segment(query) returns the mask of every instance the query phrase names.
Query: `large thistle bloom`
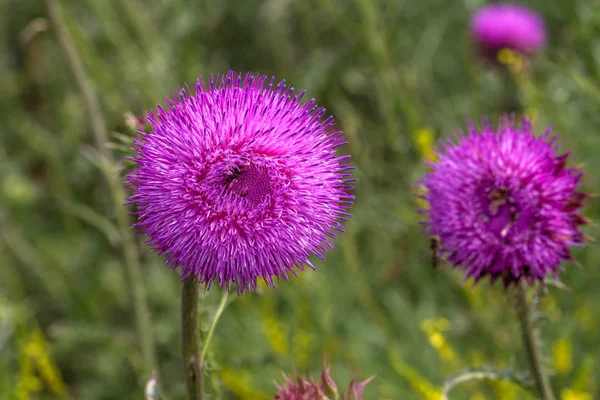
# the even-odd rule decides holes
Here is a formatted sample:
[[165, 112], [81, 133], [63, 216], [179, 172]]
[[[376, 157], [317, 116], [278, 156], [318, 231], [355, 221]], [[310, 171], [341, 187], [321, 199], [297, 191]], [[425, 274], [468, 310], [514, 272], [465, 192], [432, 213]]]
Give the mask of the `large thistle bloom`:
[[536, 12], [522, 5], [506, 3], [496, 3], [484, 6], [473, 15], [471, 22], [471, 34], [478, 44], [483, 55], [495, 58], [497, 52], [502, 49], [509, 49], [522, 54], [531, 54], [542, 48], [546, 41], [546, 31], [544, 21]]
[[230, 72], [226, 75], [211, 79], [207, 86], [200, 78], [193, 91], [182, 91], [169, 102], [167, 109], [160, 108], [146, 118], [152, 130], [148, 133], [141, 132], [135, 143], [137, 169], [127, 178], [134, 193], [128, 201], [136, 204], [139, 220], [137, 224], [149, 238], [148, 243], [159, 252], [167, 255], [166, 263], [173, 268], [180, 266], [182, 278], [194, 277], [209, 288], [213, 282], [228, 288], [230, 283], [235, 283], [238, 293], [255, 288], [259, 277], [272, 287], [275, 279], [288, 278], [288, 273], [296, 274], [294, 267], [312, 266], [308, 258], [313, 255], [323, 258], [335, 236], [333, 230], [343, 231], [341, 221], [346, 220], [352, 201], [348, 156], [336, 155], [336, 149], [346, 143], [340, 130], [335, 130], [333, 117], [324, 118], [326, 109], [316, 106], [314, 99], [301, 104], [304, 91], [296, 91], [283, 82], [276, 84], [265, 76]]
[[533, 134], [531, 123], [525, 118], [519, 127], [509, 118], [505, 117], [496, 131], [486, 121], [480, 131], [472, 125], [465, 136], [461, 133], [455, 142], [451, 140], [442, 142], [438, 161], [430, 164], [433, 170], [425, 176], [422, 183], [427, 192], [425, 197], [429, 205], [426, 231], [441, 241], [440, 249], [450, 264], [466, 271], [466, 276], [478, 280], [488, 276], [493, 281], [501, 277], [506, 286], [523, 278], [531, 283], [537, 280], [542, 281], [551, 273], [555, 278], [563, 260], [571, 260], [570, 247], [583, 244], [584, 236], [578, 227], [586, 221], [579, 213], [585, 194], [576, 189], [583, 174], [579, 169], [566, 167], [568, 153], [558, 154], [556, 140], [548, 130], [540, 136]]

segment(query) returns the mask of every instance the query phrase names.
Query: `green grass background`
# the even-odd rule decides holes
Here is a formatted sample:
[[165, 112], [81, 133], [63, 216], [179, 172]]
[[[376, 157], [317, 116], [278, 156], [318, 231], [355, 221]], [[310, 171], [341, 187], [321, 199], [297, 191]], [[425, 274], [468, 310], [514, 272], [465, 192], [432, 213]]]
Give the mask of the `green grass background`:
[[[427, 143], [423, 130], [440, 139], [468, 121], [488, 116], [495, 122], [504, 110], [535, 115], [540, 132], [549, 123], [561, 136], [562, 149], [572, 149], [572, 164], [584, 163], [586, 191], [599, 192], [600, 144], [600, 2], [596, 0], [538, 0], [530, 2], [548, 21], [549, 44], [524, 74], [513, 74], [477, 63], [468, 32], [469, 16], [484, 3], [479, 0], [203, 0], [62, 0], [61, 13], [98, 98], [117, 161], [125, 156], [120, 140], [135, 133], [125, 121], [128, 112], [140, 117], [187, 81], [231, 69], [269, 74], [304, 89], [333, 115], [351, 143], [343, 149], [353, 155], [358, 180], [353, 217], [325, 261], [315, 262], [317, 268], [272, 289], [234, 299], [218, 324], [209, 357], [210, 391], [214, 399], [262, 399], [275, 394], [274, 380], [282, 383], [281, 371], [318, 375], [325, 357], [340, 388], [356, 373], [360, 379], [374, 375], [364, 399], [431, 399], [449, 375], [471, 365], [526, 368], [509, 293], [499, 285], [463, 285], [461, 275], [446, 268], [432, 269], [427, 238], [420, 234], [413, 185], [425, 171], [422, 162]], [[143, 238], [118, 230], [122, 193], [109, 190], [120, 178], [116, 168], [95, 166], [90, 117], [40, 1], [1, 0], [0, 15], [0, 399], [141, 399], [150, 370], [141, 356], [124, 256], [129, 237], [137, 240], [133, 256], [140, 259], [156, 344], [162, 392], [170, 399], [184, 399], [180, 356], [179, 277], [143, 246]], [[600, 399], [600, 347], [598, 324], [600, 313], [600, 251], [594, 242], [573, 252], [581, 267], [568, 263], [561, 277], [568, 290], [550, 287], [542, 304], [546, 312], [542, 330], [549, 364], [556, 367], [553, 385], [563, 400]], [[464, 384], [451, 393], [451, 399], [528, 399], [528, 394], [507, 384], [484, 382]], [[222, 294], [214, 289], [202, 296], [202, 325], [207, 328]], [[600, 211], [598, 199], [590, 199], [583, 213], [595, 221]], [[586, 233], [598, 235], [593, 225]]]

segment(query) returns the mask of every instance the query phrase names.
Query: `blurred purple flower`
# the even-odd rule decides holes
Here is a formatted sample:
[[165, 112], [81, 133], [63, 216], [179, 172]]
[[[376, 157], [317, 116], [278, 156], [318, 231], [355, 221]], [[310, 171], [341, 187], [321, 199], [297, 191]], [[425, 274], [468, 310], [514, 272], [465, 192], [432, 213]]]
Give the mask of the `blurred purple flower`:
[[149, 238], [149, 245], [167, 257], [166, 262], [172, 269], [180, 265], [182, 278], [195, 277], [209, 288], [214, 281], [221, 287], [235, 283], [238, 293], [256, 288], [258, 277], [273, 287], [275, 278], [288, 278], [288, 271], [295, 275], [294, 266], [303, 271], [303, 264], [313, 267], [308, 258], [313, 254], [321, 258], [332, 245], [333, 230], [344, 231], [341, 222], [350, 216], [347, 211], [354, 199], [349, 185], [351, 164], [347, 162], [350, 156], [336, 156], [336, 148], [345, 144], [342, 132], [335, 129], [333, 117], [323, 118], [325, 111], [312, 100], [302, 104], [303, 91], [296, 91], [282, 82], [275, 85], [274, 78], [267, 82], [267, 77], [230, 72], [226, 75], [211, 79], [207, 87], [201, 79], [195, 84], [195, 93], [191, 94], [189, 88], [170, 99], [167, 110], [160, 107], [146, 118], [151, 128], [150, 133], [140, 132], [135, 144], [137, 169], [126, 178], [133, 193], [128, 202], [137, 204], [138, 224]]
[[[297, 375], [294, 380], [289, 379], [284, 373], [283, 375], [285, 382], [283, 388], [276, 384], [278, 393], [273, 400], [329, 400], [338, 398], [338, 389], [329, 372], [329, 367], [324, 366], [321, 378], [321, 383], [317, 383], [314, 379], [307, 380], [302, 377]], [[355, 378], [352, 379], [347, 389], [341, 395], [341, 400], [361, 400], [365, 386], [373, 379], [372, 377], [362, 382], [356, 382]]]
[[525, 6], [507, 3], [488, 4], [476, 12], [471, 21], [471, 33], [478, 44], [483, 55], [495, 58], [498, 51], [505, 48], [513, 50], [523, 54], [531, 54], [542, 48], [546, 41], [546, 32], [544, 22], [540, 15]]
[[427, 192], [424, 196], [429, 205], [425, 231], [441, 240], [440, 251], [451, 265], [466, 270], [466, 278], [473, 276], [476, 281], [487, 276], [493, 281], [501, 277], [506, 287], [524, 277], [531, 284], [536, 280], [543, 281], [549, 273], [556, 277], [562, 261], [571, 259], [570, 246], [583, 245], [584, 235], [578, 227], [587, 222], [579, 213], [583, 201], [588, 195], [575, 190], [583, 174], [578, 168], [566, 168], [568, 153], [558, 154], [555, 136], [548, 129], [542, 136], [534, 136], [530, 122], [525, 118], [520, 126], [515, 126], [513, 118], [503, 117], [496, 132], [486, 121], [480, 132], [472, 125], [467, 135], [459, 134], [456, 142], [449, 140], [441, 143], [438, 162], [428, 164], [434, 169], [424, 177], [422, 183]]

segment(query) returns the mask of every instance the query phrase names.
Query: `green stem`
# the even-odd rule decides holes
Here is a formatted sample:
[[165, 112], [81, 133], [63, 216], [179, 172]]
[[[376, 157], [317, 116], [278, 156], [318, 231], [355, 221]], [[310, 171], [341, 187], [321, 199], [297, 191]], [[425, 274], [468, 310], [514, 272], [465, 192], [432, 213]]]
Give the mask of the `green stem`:
[[540, 341], [539, 332], [535, 324], [534, 318], [532, 314], [532, 308], [529, 303], [527, 295], [528, 287], [526, 281], [520, 281], [517, 288], [517, 305], [516, 310], [519, 318], [523, 343], [531, 368], [535, 381], [536, 386], [543, 400], [555, 400], [555, 396], [552, 389], [548, 375], [544, 366], [543, 358], [540, 346]]
[[229, 292], [225, 291], [222, 296], [220, 303], [211, 323], [205, 342], [202, 349], [201, 358], [201, 364], [203, 363], [206, 357], [211, 340], [218, 321], [223, 312], [226, 307], [229, 294]]
[[199, 293], [199, 285], [195, 278], [184, 280], [182, 288], [181, 316], [182, 318], [182, 349], [184, 372], [188, 395], [188, 400], [204, 400], [203, 384], [202, 365], [200, 349], [199, 314], [198, 315]]

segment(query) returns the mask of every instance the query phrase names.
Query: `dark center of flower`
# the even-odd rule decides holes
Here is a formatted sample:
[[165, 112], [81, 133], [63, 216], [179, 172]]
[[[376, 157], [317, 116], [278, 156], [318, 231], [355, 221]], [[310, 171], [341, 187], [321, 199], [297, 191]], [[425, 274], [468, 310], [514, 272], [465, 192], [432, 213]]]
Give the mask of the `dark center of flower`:
[[494, 234], [504, 239], [514, 235], [529, 227], [533, 221], [533, 216], [530, 211], [520, 206], [516, 200], [511, 195], [510, 191], [505, 187], [501, 186], [484, 189], [484, 194], [481, 198], [481, 209], [480, 218], [485, 223], [488, 230]]
[[224, 183], [228, 192], [244, 198], [253, 203], [261, 203], [267, 196], [272, 194], [271, 181], [267, 167], [253, 164], [247, 165], [237, 165], [225, 176]]

